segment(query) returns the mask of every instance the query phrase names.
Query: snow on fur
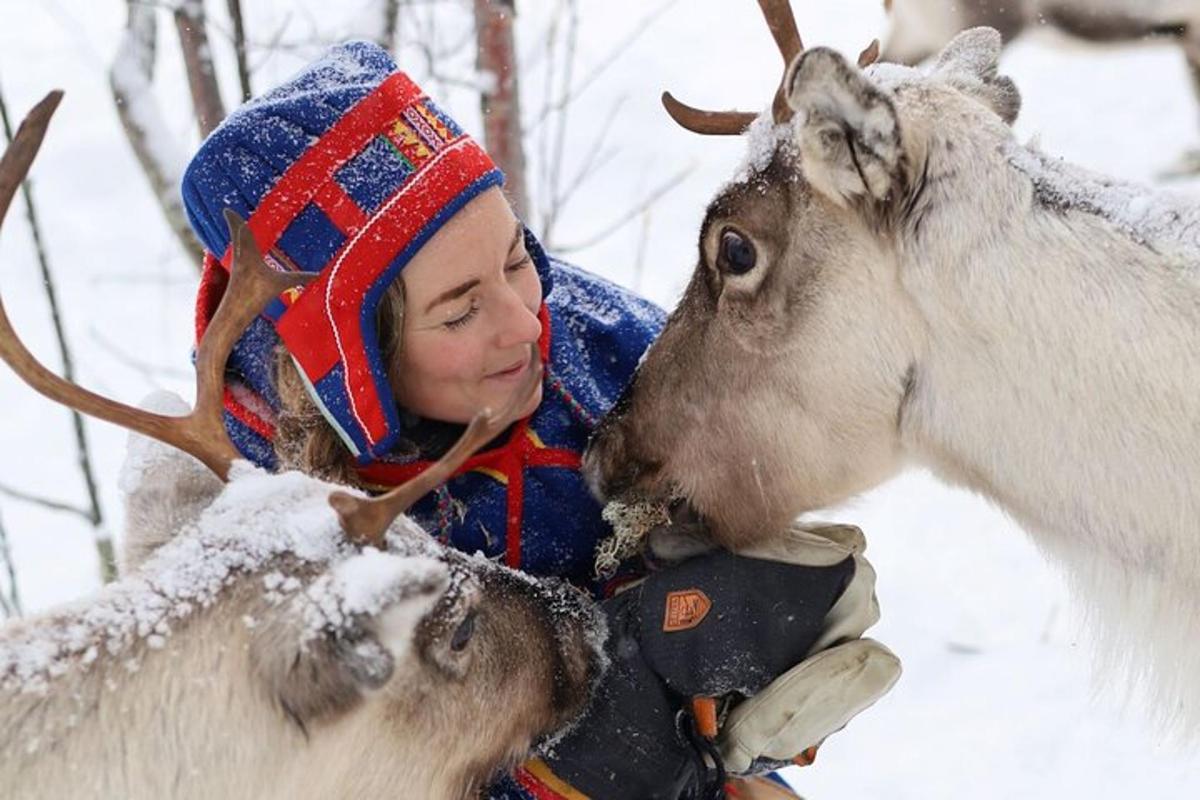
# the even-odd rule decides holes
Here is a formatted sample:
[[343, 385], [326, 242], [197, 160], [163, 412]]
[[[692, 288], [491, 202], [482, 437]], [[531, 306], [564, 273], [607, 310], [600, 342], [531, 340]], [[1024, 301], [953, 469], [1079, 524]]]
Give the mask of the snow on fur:
[[1037, 196], [1046, 204], [1065, 210], [1077, 210], [1098, 215], [1111, 222], [1137, 242], [1159, 251], [1194, 257], [1200, 252], [1200, 205], [1193, 199], [1157, 189], [1108, 177], [1044, 153], [1033, 143], [1027, 146], [1013, 146], [1008, 153], [1009, 163], [1032, 181]]
[[[265, 570], [277, 558], [285, 555], [308, 564], [336, 564], [332, 572], [308, 588], [306, 624], [311, 632], [338, 625], [353, 615], [375, 613], [402, 597], [444, 585], [447, 569], [422, 534], [402, 555], [371, 550], [359, 553], [346, 539], [327, 500], [331, 486], [298, 473], [269, 474], [240, 461], [232, 468], [229, 483], [197, 520], [156, 551], [137, 572], [103, 589], [97, 596], [62, 607], [48, 617], [10, 625], [0, 638], [0, 688], [7, 690], [45, 691], [53, 679], [68, 672], [76, 663], [90, 664], [103, 655], [128, 658], [127, 667], [136, 669], [139, 643], [151, 648], [163, 648], [174, 626], [199, 610], [210, 606], [237, 577]], [[191, 458], [134, 436], [121, 481], [125, 491], [134, 490], [150, 469], [161, 468], [169, 459]], [[298, 592], [302, 583], [273, 571], [263, 574], [263, 588], [270, 599], [279, 602]]]
[[403, 557], [367, 547], [362, 553], [339, 563], [329, 573], [318, 578], [305, 592], [305, 628], [301, 641], [312, 641], [324, 631], [351, 623], [356, 616], [378, 614], [388, 607], [411, 595], [444, 589], [448, 580], [448, 570], [444, 563], [425, 557]]

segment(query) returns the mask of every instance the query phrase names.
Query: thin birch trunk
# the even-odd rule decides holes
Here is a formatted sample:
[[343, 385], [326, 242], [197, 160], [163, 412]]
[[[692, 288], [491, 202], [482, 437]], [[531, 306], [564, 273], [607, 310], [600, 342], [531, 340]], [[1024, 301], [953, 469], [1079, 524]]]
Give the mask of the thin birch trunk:
[[153, 95], [151, 85], [154, 66], [157, 32], [154, 6], [134, 0], [127, 0], [128, 11], [127, 26], [109, 73], [110, 85], [118, 115], [127, 138], [158, 202], [170, 229], [186, 254], [199, 270], [203, 248], [188, 223], [179, 189], [185, 158], [175, 149], [173, 138], [169, 133]]
[[203, 0], [182, 0], [174, 11], [174, 16], [195, 113], [201, 136], [206, 137], [224, 118], [226, 114], [217, 82], [207, 30]]
[[519, 70], [514, 36], [515, 0], [474, 0], [476, 36], [478, 45], [478, 68], [485, 78], [481, 94], [481, 107], [483, 115], [485, 148], [506, 175], [506, 191], [518, 217], [527, 220], [529, 209], [526, 181], [525, 153], [523, 149], [518, 76]]
[[242, 103], [249, 101], [252, 97], [251, 79], [248, 64], [244, 22], [240, 0], [227, 0], [227, 6], [233, 29], [235, 55], [237, 66]]

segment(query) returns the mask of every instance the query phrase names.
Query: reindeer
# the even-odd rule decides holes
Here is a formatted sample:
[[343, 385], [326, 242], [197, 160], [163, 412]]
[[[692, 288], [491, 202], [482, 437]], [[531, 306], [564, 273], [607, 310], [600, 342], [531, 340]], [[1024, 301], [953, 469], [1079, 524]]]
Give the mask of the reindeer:
[[1017, 142], [1010, 128], [1021, 106], [1016, 86], [996, 72], [1002, 37], [992, 28], [960, 33], [926, 71], [881, 63], [859, 68], [828, 48], [803, 49], [788, 3], [759, 0], [787, 65], [770, 114], [698, 111], [664, 94], [666, 107], [683, 126], [705, 134], [750, 132], [747, 166], [711, 202], [700, 230], [698, 265], [681, 299], [620, 400], [598, 428], [585, 455], [585, 472], [600, 497], [684, 498], [726, 547], [745, 547], [784, 529], [797, 514], [845, 501], [915, 463], [993, 500], [1023, 525], [1047, 556], [1063, 565], [1072, 585], [1101, 624], [1101, 660], [1128, 667], [1134, 684], [1147, 684], [1160, 717], [1194, 734], [1200, 731], [1200, 357], [1200, 209], [1183, 200], [1084, 171]]
[[[235, 251], [231, 287], [198, 351], [197, 409], [186, 417], [152, 413], [114, 403], [61, 380], [40, 365], [20, 342], [0, 304], [0, 355], [32, 386], [56, 401], [136, 431], [124, 477], [130, 519], [123, 578], [77, 604], [0, 628], [0, 785], [6, 798], [290, 798], [379, 797], [465, 798], [475, 795], [494, 772], [521, 757], [536, 739], [563, 727], [582, 709], [600, 669], [603, 622], [594, 606], [568, 585], [536, 581], [487, 560], [440, 547], [401, 512], [511, 422], [518, 406], [475, 418], [458, 444], [428, 473], [373, 500], [297, 473], [270, 475], [238, 459], [221, 421], [222, 368], [237, 335], [289, 279], [267, 267], [246, 224], [230, 215]], [[0, 163], [0, 221], [34, 156], [59, 96], [56, 92], [34, 109]], [[538, 378], [525, 384], [513, 403], [525, 403]]]
[[1177, 40], [1183, 48], [1194, 77], [1200, 78], [1200, 3], [1195, 0], [1014, 0], [997, 4], [988, 0], [883, 0], [891, 19], [891, 26], [882, 49], [882, 59], [896, 63], [915, 64], [939, 52], [959, 32], [970, 27], [985, 26], [997, 29], [1006, 42], [1033, 25], [1049, 25], [1078, 38], [1096, 42], [1126, 42], [1161, 36]]
[[[960, 31], [979, 25], [998, 29], [1006, 43], [1034, 25], [1048, 25], [1080, 39], [1103, 43], [1129, 42], [1154, 38], [1176, 41], [1182, 49], [1189, 69], [1195, 94], [1200, 98], [1200, 0], [1007, 0], [1003, 2], [979, 0], [884, 0], [892, 23], [881, 52], [883, 61], [914, 65], [937, 53]], [[1200, 168], [1200, 154], [1192, 152], [1184, 163], [1192, 173]]]

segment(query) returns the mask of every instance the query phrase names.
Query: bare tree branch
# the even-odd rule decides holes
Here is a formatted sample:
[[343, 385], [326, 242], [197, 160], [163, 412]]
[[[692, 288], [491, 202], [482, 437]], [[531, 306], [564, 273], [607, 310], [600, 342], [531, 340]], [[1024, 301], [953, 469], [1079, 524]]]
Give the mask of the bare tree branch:
[[529, 210], [524, 153], [522, 139], [518, 76], [519, 72], [514, 40], [515, 0], [474, 0], [476, 33], [478, 44], [478, 67], [491, 84], [480, 94], [484, 125], [485, 148], [506, 175], [506, 191], [518, 217], [526, 219]]
[[[115, 563], [111, 538], [103, 528], [103, 516], [82, 417], [76, 410], [69, 409], [75, 437], [78, 463], [88, 497], [89, 506], [86, 517], [93, 526], [95, 544], [100, 557], [102, 581], [107, 582], [115, 578]], [[31, 182], [27, 177], [22, 183], [21, 190], [49, 307], [62, 363], [63, 377], [69, 382], [74, 382], [74, 366], [72, 354], [67, 343], [55, 282], [49, 267], [47, 254], [36, 212]], [[13, 133], [2, 92], [0, 94], [0, 110], [6, 141], [11, 145]]]
[[[553, 198], [556, 193], [550, 179], [550, 130], [548, 126], [530, 127], [526, 126], [526, 136], [537, 130], [537, 181], [540, 218], [538, 222], [539, 233], [548, 247], [552, 244], [546, 233], [546, 224], [556, 216], [558, 210], [554, 208]], [[556, 75], [556, 70], [559, 60], [557, 56], [559, 29], [563, 14], [563, 3], [559, 2], [558, 8], [552, 15], [539, 51], [545, 54], [542, 107], [548, 109], [554, 95]]]
[[653, 22], [680, 0], [665, 0], [660, 5], [643, 16], [635, 25], [631, 26], [629, 35], [619, 43], [602, 59], [576, 85], [564, 84], [564, 90], [559, 96], [545, 101], [535, 117], [526, 127], [531, 130], [540, 126], [552, 115], [563, 110], [576, 99], [610, 67], [631, 46], [652, 26]]
[[[588, 150], [571, 176], [564, 180], [567, 132], [572, 107], [586, 89], [626, 51], [676, 0], [663, 0], [633, 26], [628, 35], [578, 82], [575, 77], [579, 23], [578, 0], [560, 0], [558, 12], [552, 17], [539, 50], [546, 57], [543, 102], [536, 117], [524, 130], [528, 136], [537, 130], [539, 229], [546, 246], [557, 252], [569, 253], [599, 242], [635, 218], [642, 217], [643, 229], [641, 235], [644, 240], [650, 218], [648, 207], [681, 181], [690, 171], [690, 167], [669, 179], [613, 222], [576, 244], [561, 245], [556, 235], [559, 222], [568, 204], [585, 183], [619, 152], [605, 145], [613, 123], [625, 98], [621, 98], [602, 119]], [[645, 257], [645, 241], [638, 248], [638, 260]], [[560, 26], [565, 29], [560, 43]]]
[[203, 0], [181, 0], [175, 10], [174, 17], [177, 30], [196, 117], [202, 138], [206, 136], [225, 118], [225, 110], [219, 91], [208, 38]]
[[398, 23], [400, 0], [381, 0], [378, 5], [377, 16], [377, 26], [371, 31], [370, 39], [393, 55], [396, 51]]
[[242, 102], [248, 102], [252, 97], [251, 81], [247, 58], [244, 22], [240, 0], [227, 0], [227, 6], [233, 29], [233, 43], [237, 65]]
[[16, 579], [15, 565], [13, 560], [6, 529], [1, 518], [0, 520], [0, 561], [5, 569], [9, 587], [7, 596], [0, 591], [0, 605], [6, 618], [18, 617], [23, 615], [23, 611]]
[[182, 380], [194, 379], [195, 375], [193, 371], [152, 364], [136, 357], [123, 350], [102, 334], [98, 328], [92, 326], [89, 331], [97, 345], [123, 365], [133, 370], [143, 377], [157, 389], [162, 388], [159, 384], [159, 379]]
[[[559, 115], [552, 138], [552, 149], [548, 155], [546, 196], [548, 200], [542, 227], [543, 234], [548, 241], [553, 241], [554, 230], [563, 206], [559, 201], [561, 178], [568, 124], [570, 115], [564, 105]], [[567, 21], [565, 49], [563, 54], [564, 72], [562, 83], [564, 96], [569, 94], [573, 78], [577, 49], [579, 18], [576, 0], [566, 0]]]
[[603, 240], [648, 209], [663, 196], [682, 182], [693, 170], [693, 166], [688, 166], [677, 173], [654, 189], [639, 203], [611, 223], [585, 239], [573, 244], [555, 246], [556, 253], [566, 254], [587, 248]]
[[[436, 84], [440, 95], [447, 95], [449, 87], [464, 88], [483, 95], [491, 86], [477, 76], [467, 78], [448, 74], [438, 67], [442, 60], [466, 46], [469, 42], [461, 42], [439, 50], [424, 40], [416, 40], [411, 45], [423, 56], [425, 79]], [[470, 39], [475, 40], [473, 32]]]
[[203, 248], [190, 228], [178, 189], [185, 161], [184, 156], [173, 147], [173, 139], [164, 123], [151, 89], [157, 34], [154, 8], [132, 0], [127, 0], [128, 11], [127, 26], [109, 73], [110, 85], [122, 126], [170, 228], [183, 249], [199, 270]]
[[90, 523], [92, 519], [90, 510], [73, 505], [69, 503], [22, 491], [6, 485], [0, 484], [0, 494], [16, 500], [57, 512], [62, 512], [77, 516]]
[[[550, 195], [549, 216], [555, 223], [574, 196], [585, 184], [590, 177], [594, 175], [618, 154], [618, 148], [604, 148], [613, 121], [618, 118], [618, 111], [626, 98], [622, 97], [614, 105], [608, 114], [604, 116], [604, 121], [586, 155], [580, 164], [575, 174], [564, 187], [559, 180], [547, 190]], [[553, 236], [547, 236], [548, 246], [552, 246]], [[568, 113], [564, 109], [563, 117]], [[560, 160], [564, 157], [559, 153]]]

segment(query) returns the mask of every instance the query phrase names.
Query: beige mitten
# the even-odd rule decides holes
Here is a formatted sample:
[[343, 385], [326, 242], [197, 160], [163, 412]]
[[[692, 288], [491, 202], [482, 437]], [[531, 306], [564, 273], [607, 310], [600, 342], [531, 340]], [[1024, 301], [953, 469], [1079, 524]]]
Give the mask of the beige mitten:
[[780, 763], [792, 762], [846, 724], [887, 692], [900, 676], [900, 661], [888, 648], [861, 635], [879, 619], [874, 570], [863, 554], [866, 546], [862, 531], [852, 525], [796, 525], [786, 536], [741, 554], [816, 566], [835, 563], [849, 556], [855, 557], [855, 577], [826, 617], [825, 631], [805, 659], [755, 695], [736, 706], [725, 719], [716, 743], [730, 773], [758, 771]]
[[899, 659], [884, 646], [870, 639], [855, 639], [813, 655], [774, 681], [765, 689], [733, 708], [721, 729], [716, 743], [729, 772], [746, 772], [790, 762], [844, 726], [857, 714], [871, 705], [895, 683], [900, 673]]

